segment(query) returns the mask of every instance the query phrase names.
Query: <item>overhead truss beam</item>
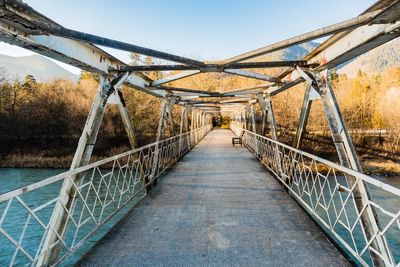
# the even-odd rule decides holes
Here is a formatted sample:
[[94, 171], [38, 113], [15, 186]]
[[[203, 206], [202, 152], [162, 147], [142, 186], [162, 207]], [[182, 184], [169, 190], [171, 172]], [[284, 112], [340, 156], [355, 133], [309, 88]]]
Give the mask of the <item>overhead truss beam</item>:
[[40, 32], [57, 36], [71, 39], [97, 45], [140, 54], [180, 63], [191, 65], [200, 66], [204, 65], [204, 63], [199, 61], [176, 55], [127, 43], [106, 38], [65, 28], [43, 16], [26, 4], [21, 1], [2, 0], [3, 4], [1, 8], [3, 15], [14, 18], [21, 22], [27, 22], [27, 25], [34, 25], [38, 32]]
[[254, 50], [231, 58], [223, 61], [222, 64], [225, 65], [249, 59], [280, 50], [295, 45], [299, 44], [319, 38], [334, 34], [352, 29], [367, 24], [373, 20], [377, 16], [385, 10], [380, 9], [378, 10], [372, 11], [354, 18], [347, 20], [334, 24], [303, 34], [297, 36], [292, 38]]
[[253, 62], [235, 63], [226, 65], [218, 64], [205, 64], [204, 66], [198, 67], [191, 65], [141, 65], [129, 66], [123, 67], [119, 69], [112, 69], [112, 71], [124, 72], [129, 71], [135, 72], [138, 71], [171, 71], [194, 70], [199, 70], [203, 72], [222, 72], [226, 69], [243, 69], [266, 68], [289, 67], [293, 67], [293, 68], [298, 66], [303, 67], [315, 67], [319, 64], [314, 64], [310, 65], [306, 60], [294, 60], [292, 61], [271, 61]]

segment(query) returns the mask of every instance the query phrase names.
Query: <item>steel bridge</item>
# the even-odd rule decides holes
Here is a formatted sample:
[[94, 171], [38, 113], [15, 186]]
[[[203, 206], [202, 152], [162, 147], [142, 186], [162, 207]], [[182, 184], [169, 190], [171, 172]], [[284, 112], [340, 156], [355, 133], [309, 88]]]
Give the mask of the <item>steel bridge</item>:
[[[363, 266], [400, 266], [400, 206], [384, 204], [381, 199], [390, 197], [399, 203], [400, 189], [363, 174], [353, 145], [328, 78], [333, 68], [398, 37], [400, 33], [400, 0], [380, 0], [357, 17], [328, 26], [218, 62], [204, 62], [65, 28], [18, 0], [0, 0], [0, 40], [38, 53], [100, 76], [99, 86], [69, 171], [0, 195], [0, 266], [34, 265], [39, 266], [66, 265], [75, 254], [93, 245], [94, 239], [101, 239], [79, 262], [81, 266], [104, 265], [238, 265], [345, 266], [350, 262]], [[121, 88], [122, 84], [161, 99], [162, 104], [156, 141], [148, 145], [137, 148], [135, 132], [127, 111]], [[132, 150], [94, 163], [90, 160], [106, 105], [118, 105]], [[299, 150], [311, 106], [314, 101], [321, 101], [340, 161], [339, 165]], [[271, 97], [302, 83], [306, 86], [294, 146], [279, 143]], [[264, 81], [261, 85], [216, 92], [170, 86], [171, 82], [198, 74], [210, 72], [226, 73]], [[261, 56], [322, 37], [328, 38], [300, 61], [256, 61]], [[145, 55], [170, 62], [162, 65], [128, 65], [102, 50], [99, 46]], [[220, 114], [231, 117], [231, 130], [212, 130], [212, 117]], [[152, 80], [144, 75], [143, 71], [163, 71], [171, 74], [159, 80]], [[175, 130], [172, 109], [176, 106], [181, 107], [180, 128]], [[272, 76], [255, 71], [267, 68], [286, 68], [280, 75]], [[243, 134], [243, 147], [231, 147], [230, 137]], [[261, 117], [261, 127], [256, 126], [256, 117]], [[32, 202], [33, 196], [41, 198], [40, 203]], [[22, 227], [13, 227], [14, 222], [22, 222]], [[50, 195], [50, 189], [56, 189], [57, 195]], [[261, 109], [260, 115], [255, 110], [256, 104]], [[119, 221], [114, 228], [109, 225]]]

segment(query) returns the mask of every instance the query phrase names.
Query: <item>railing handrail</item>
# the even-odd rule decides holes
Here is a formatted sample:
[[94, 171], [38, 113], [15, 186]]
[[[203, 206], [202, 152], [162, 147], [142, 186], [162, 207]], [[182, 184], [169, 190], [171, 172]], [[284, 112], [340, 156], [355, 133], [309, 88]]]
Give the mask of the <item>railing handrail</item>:
[[136, 153], [140, 151], [180, 137], [183, 136], [192, 134], [194, 132], [207, 128], [207, 125], [202, 127], [198, 128], [191, 131], [180, 134], [155, 142], [121, 153], [105, 159], [100, 160], [78, 168], [64, 172], [62, 173], [31, 184], [14, 189], [4, 193], [0, 194], [0, 202], [5, 201], [22, 194], [36, 189], [56, 182], [62, 180], [66, 178], [99, 166], [130, 155]]
[[264, 139], [297, 153], [320, 162], [331, 167], [343, 172], [361, 179], [362, 180], [373, 185], [385, 190], [389, 192], [400, 196], [400, 188], [391, 185], [378, 180], [378, 179], [372, 177], [362, 173], [346, 167], [330, 161], [319, 157], [301, 150], [297, 149], [273, 139], [266, 137], [245, 129], [235, 126], [232, 127], [238, 128], [240, 131], [244, 131], [263, 139]]
[[[242, 131], [245, 133], [243, 143], [282, 184], [287, 189], [289, 193], [304, 209], [333, 239], [340, 247], [344, 248], [347, 254], [363, 266], [368, 266], [377, 262], [382, 266], [400, 266], [400, 254], [396, 246], [400, 245], [400, 240], [395, 237], [400, 229], [399, 219], [400, 210], [389, 202], [381, 202], [380, 198], [384, 196], [397, 201], [400, 197], [400, 188], [381, 181], [377, 179], [290, 146], [273, 139], [258, 134], [233, 124], [230, 129], [236, 134]], [[360, 196], [355, 193], [356, 186], [365, 182], [372, 188], [379, 198], [375, 199], [374, 195], [368, 196], [361, 208], [357, 206]], [[378, 211], [372, 221], [364, 221], [363, 216], [369, 209], [374, 209]], [[377, 224], [370, 234], [366, 232], [364, 224], [368, 225]], [[396, 243], [389, 243], [388, 239]], [[379, 241], [381, 246], [375, 244]]]

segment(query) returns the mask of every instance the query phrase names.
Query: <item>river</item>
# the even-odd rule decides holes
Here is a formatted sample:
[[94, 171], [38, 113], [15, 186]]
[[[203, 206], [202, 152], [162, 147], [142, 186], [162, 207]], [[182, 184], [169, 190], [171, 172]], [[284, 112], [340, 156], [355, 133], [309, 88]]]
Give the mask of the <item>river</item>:
[[[0, 194], [29, 184], [43, 180], [45, 178], [67, 171], [66, 169], [39, 169], [21, 168], [19, 169], [7, 168], [0, 169]], [[64, 265], [70, 265], [75, 263], [83, 254], [89, 250], [94, 243], [98, 240], [123, 216], [123, 212], [122, 212], [103, 227], [102, 231], [92, 237], [85, 245], [66, 261]], [[389, 206], [394, 207], [396, 211], [400, 205], [400, 199], [397, 197], [390, 197], [377, 194], [372, 192], [374, 200], [384, 207]], [[13, 247], [0, 233], [0, 266], [3, 266], [5, 262], [1, 261], [13, 250], [9, 250]], [[59, 185], [55, 185], [54, 187], [46, 187], [48, 191], [36, 195], [38, 203], [46, 200], [56, 196], [58, 192]], [[400, 177], [392, 176], [388, 177], [382, 176], [376, 176], [376, 178], [383, 182], [390, 184], [400, 189]], [[7, 225], [14, 230], [17, 231], [23, 227], [24, 221], [13, 220], [12, 222], [4, 221], [2, 227], [7, 227]], [[396, 245], [394, 253], [396, 258], [400, 256], [400, 236], [396, 235], [392, 241]], [[0, 204], [0, 215], [2, 214], [5, 206]], [[32, 244], [24, 244], [24, 246], [28, 247]]]

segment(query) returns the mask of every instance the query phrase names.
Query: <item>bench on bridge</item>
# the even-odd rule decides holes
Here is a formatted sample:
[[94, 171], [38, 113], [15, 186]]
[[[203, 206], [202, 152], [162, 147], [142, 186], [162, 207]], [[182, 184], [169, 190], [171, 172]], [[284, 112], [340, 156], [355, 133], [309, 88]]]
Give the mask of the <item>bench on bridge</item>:
[[232, 137], [232, 145], [235, 146], [235, 144], [239, 144], [242, 145], [242, 140], [244, 133], [244, 131], [242, 131], [239, 137]]

